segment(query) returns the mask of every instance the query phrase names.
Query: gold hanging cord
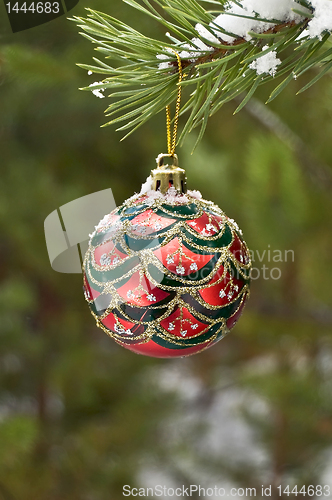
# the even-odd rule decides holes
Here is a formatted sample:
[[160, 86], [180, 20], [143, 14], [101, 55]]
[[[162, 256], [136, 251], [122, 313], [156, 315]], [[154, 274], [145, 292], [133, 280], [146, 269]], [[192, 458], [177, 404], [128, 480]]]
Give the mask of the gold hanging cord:
[[[181, 95], [182, 89], [181, 85], [178, 85], [178, 93], [177, 97], [175, 113], [173, 129], [173, 138], [171, 135], [171, 114], [170, 105], [166, 106], [166, 114], [167, 136], [167, 140], [168, 154], [172, 156], [174, 155], [176, 144], [178, 124], [181, 100]], [[179, 78], [178, 83], [180, 84], [183, 79], [182, 66], [181, 59], [179, 55], [176, 51], [172, 49], [175, 54], [177, 58], [178, 66]]]

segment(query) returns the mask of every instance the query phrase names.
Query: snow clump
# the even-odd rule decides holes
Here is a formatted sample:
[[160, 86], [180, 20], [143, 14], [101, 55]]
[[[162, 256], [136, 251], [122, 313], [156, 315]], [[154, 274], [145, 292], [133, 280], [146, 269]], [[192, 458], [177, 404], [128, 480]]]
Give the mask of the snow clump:
[[140, 193], [138, 194], [142, 195], [147, 193], [147, 192], [152, 190], [152, 179], [151, 174], [146, 180], [146, 182], [142, 184]]
[[[101, 89], [96, 89], [92, 90], [92, 93], [96, 96], [100, 98], [105, 98], [105, 97], [102, 92], [106, 90], [103, 88], [99, 88]], [[93, 87], [96, 86], [101, 85], [104, 83], [102, 82], [95, 82], [91, 84], [90, 83], [89, 87]]]
[[327, 30], [328, 31], [332, 31], [332, 0], [311, 0], [310, 3], [314, 9], [314, 16], [308, 24], [308, 30], [309, 38], [318, 37], [320, 40], [322, 37], [322, 33]]
[[[275, 76], [277, 69], [278, 65], [281, 64], [281, 60], [277, 56], [277, 51], [271, 51], [254, 60], [249, 66], [250, 69], [256, 70], [257, 75], [266, 74], [270, 74], [271, 76]], [[266, 44], [262, 49], [263, 52], [270, 47]]]

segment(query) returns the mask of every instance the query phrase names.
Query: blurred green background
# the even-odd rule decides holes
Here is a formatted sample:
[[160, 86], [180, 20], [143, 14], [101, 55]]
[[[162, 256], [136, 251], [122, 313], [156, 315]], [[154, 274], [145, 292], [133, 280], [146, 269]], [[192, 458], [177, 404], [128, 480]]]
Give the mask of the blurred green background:
[[[77, 89], [98, 79], [75, 66], [76, 62], [89, 63], [93, 55], [93, 46], [79, 34], [76, 26], [62, 17], [36, 28], [12, 35], [3, 4], [0, 8], [0, 140], [1, 162], [0, 191], [0, 500], [121, 500], [123, 484], [144, 488], [158, 484], [172, 486], [199, 484], [206, 487], [256, 487], [260, 497], [261, 485], [330, 485], [332, 491], [332, 250], [331, 213], [332, 171], [332, 82], [330, 74], [298, 97], [295, 92], [314, 76], [315, 69], [300, 81], [295, 81], [269, 106], [263, 105], [273, 87], [263, 87], [240, 115], [231, 115], [238, 104], [232, 101], [210, 120], [205, 138], [191, 156], [195, 133], [178, 152], [182, 166], [187, 170], [189, 189], [199, 189], [205, 199], [211, 199], [239, 223], [254, 258], [255, 272], [251, 297], [245, 313], [231, 334], [212, 349], [186, 359], [164, 360], [141, 357], [118, 346], [96, 327], [82, 295], [82, 276], [54, 273], [49, 263], [43, 231], [44, 218], [57, 207], [89, 193], [111, 187], [118, 205], [138, 190], [154, 165], [154, 157], [166, 150], [165, 117], [158, 115], [123, 143], [113, 127], [100, 128], [107, 102]], [[85, 6], [108, 12], [148, 34], [164, 38], [164, 29], [118, 0], [81, 0], [70, 14], [83, 15]], [[274, 488], [271, 498], [279, 498]]]

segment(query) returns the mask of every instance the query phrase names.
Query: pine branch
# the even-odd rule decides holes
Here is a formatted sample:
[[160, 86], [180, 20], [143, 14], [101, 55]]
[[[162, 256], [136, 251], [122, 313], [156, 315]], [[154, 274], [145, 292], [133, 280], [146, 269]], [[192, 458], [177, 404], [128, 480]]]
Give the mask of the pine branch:
[[[254, 94], [258, 87], [283, 75], [284, 79], [273, 90], [267, 102], [276, 98], [292, 79], [298, 78], [313, 67], [320, 67], [321, 71], [299, 91], [304, 91], [332, 68], [332, 50], [329, 30], [323, 28], [316, 33], [311, 28], [315, 16], [316, 11], [308, 0], [295, 0], [296, 9], [291, 10], [286, 20], [269, 19], [246, 10], [245, 0], [233, 2], [225, 9], [225, 0], [124, 0], [127, 4], [151, 17], [169, 30], [167, 34], [168, 41], [160, 41], [146, 36], [112, 16], [90, 9], [87, 18], [72, 18], [84, 32], [80, 33], [97, 46], [95, 50], [104, 55], [106, 61], [94, 57], [94, 65], [78, 64], [90, 72], [104, 75], [105, 79], [82, 89], [91, 91], [100, 97], [105, 97], [103, 92], [110, 89], [112, 102], [105, 111], [109, 120], [104, 126], [122, 123], [117, 130], [126, 131], [125, 138], [140, 126], [176, 99], [178, 80], [178, 65], [174, 50], [180, 55], [184, 76], [182, 83], [184, 96], [181, 115], [187, 116], [179, 141], [182, 142], [188, 133], [197, 126], [201, 127], [198, 140], [203, 136], [209, 116], [218, 111], [222, 105], [231, 100], [242, 92], [247, 93], [234, 112], [241, 110]], [[239, 34], [239, 28], [246, 21], [250, 29]], [[207, 10], [203, 5], [212, 6], [215, 10]]]

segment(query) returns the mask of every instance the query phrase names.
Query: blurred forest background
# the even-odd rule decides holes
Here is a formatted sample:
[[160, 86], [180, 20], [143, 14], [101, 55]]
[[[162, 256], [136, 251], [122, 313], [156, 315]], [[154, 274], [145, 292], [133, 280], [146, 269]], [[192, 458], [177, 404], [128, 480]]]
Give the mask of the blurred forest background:
[[[107, 101], [77, 90], [98, 79], [75, 66], [75, 62], [90, 63], [93, 53], [92, 45], [78, 34], [77, 27], [63, 17], [36, 28], [12, 35], [3, 3], [0, 7], [0, 141], [1, 161], [0, 196], [0, 500], [121, 500], [123, 485], [139, 486], [200, 484], [206, 487], [256, 487], [259, 495], [262, 485], [332, 485], [332, 227], [332, 83], [331, 72], [299, 97], [295, 92], [315, 75], [314, 69], [299, 81], [293, 81], [271, 105], [263, 105], [271, 89], [263, 86], [240, 114], [231, 116], [238, 103], [230, 102], [211, 119], [204, 139], [191, 156], [195, 133], [178, 152], [181, 166], [187, 169], [189, 189], [200, 189], [205, 199], [211, 199], [238, 222], [253, 253], [255, 272], [251, 298], [244, 314], [231, 334], [210, 350], [191, 358], [171, 360], [144, 358], [119, 347], [96, 327], [82, 294], [82, 276], [55, 273], [49, 264], [43, 229], [44, 218], [56, 208], [81, 196], [111, 187], [118, 205], [138, 190], [155, 164], [154, 157], [166, 150], [165, 115], [158, 115], [123, 143], [113, 127], [102, 128]], [[84, 15], [85, 5], [112, 14], [143, 32], [163, 39], [165, 30], [119, 0], [82, 0], [69, 14]], [[270, 269], [280, 267], [281, 279], [272, 279]], [[294, 250], [294, 260], [288, 252], [286, 261], [284, 250]], [[279, 249], [279, 263], [271, 260]]]

